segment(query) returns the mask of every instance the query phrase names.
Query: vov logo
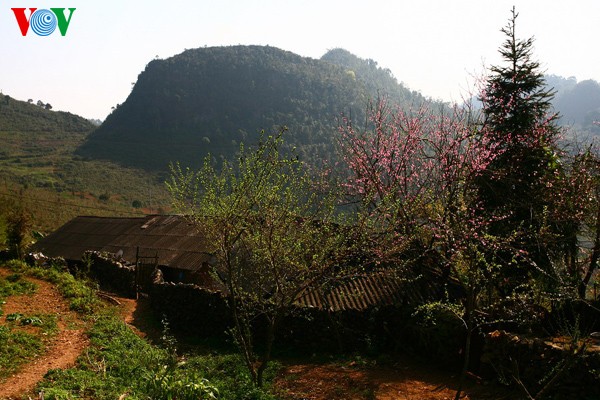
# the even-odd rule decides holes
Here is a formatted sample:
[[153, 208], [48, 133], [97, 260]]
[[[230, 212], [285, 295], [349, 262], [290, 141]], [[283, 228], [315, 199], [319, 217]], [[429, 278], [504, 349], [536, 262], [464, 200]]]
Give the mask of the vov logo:
[[27, 36], [29, 28], [36, 34], [39, 36], [48, 36], [54, 32], [57, 26], [62, 36], [66, 35], [71, 19], [76, 8], [68, 8], [69, 12], [68, 19], [65, 15], [65, 8], [55, 8], [45, 9], [29, 8], [30, 13], [28, 19], [25, 12], [26, 8], [11, 8], [14, 14], [20, 29], [23, 36]]

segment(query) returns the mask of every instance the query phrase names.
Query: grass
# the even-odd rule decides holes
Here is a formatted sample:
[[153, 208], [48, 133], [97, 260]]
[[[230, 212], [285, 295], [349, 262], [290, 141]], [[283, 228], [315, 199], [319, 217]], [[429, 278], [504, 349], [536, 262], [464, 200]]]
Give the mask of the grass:
[[253, 386], [243, 366], [242, 360], [236, 355], [218, 354], [197, 356], [193, 355], [179, 356], [168, 346], [154, 346], [137, 336], [120, 320], [109, 312], [96, 316], [97, 320], [89, 333], [92, 344], [79, 359], [77, 367], [66, 370], [53, 370], [48, 373], [45, 380], [39, 384], [37, 390], [44, 391], [46, 399], [73, 399], [77, 398], [116, 399], [125, 394], [127, 399], [257, 399], [273, 399], [268, 393]]
[[[48, 373], [45, 380], [38, 385], [37, 391], [44, 391], [46, 399], [73, 399], [77, 398], [116, 399], [125, 394], [127, 399], [246, 399], [266, 400], [275, 398], [266, 390], [254, 388], [250, 380], [240, 357], [234, 354], [188, 355], [177, 355], [170, 340], [160, 346], [152, 345], [136, 335], [117, 317], [108, 312], [96, 316], [97, 320], [89, 333], [91, 341], [91, 345], [80, 358], [77, 367], [66, 370], [53, 370]], [[275, 368], [270, 371], [270, 377], [274, 378]]]
[[[117, 310], [104, 304], [95, 296], [94, 285], [87, 281], [77, 279], [59, 267], [44, 268], [32, 267], [18, 261], [11, 261], [6, 264], [16, 275], [32, 276], [52, 282], [70, 303], [72, 308], [80, 312], [90, 323], [89, 335], [91, 344], [79, 358], [76, 366], [66, 370], [50, 370], [35, 390], [44, 392], [44, 399], [84, 399], [113, 400], [125, 395], [124, 399], [226, 399], [267, 400], [276, 398], [268, 392], [270, 387], [259, 389], [254, 386], [240, 357], [236, 354], [220, 348], [209, 354], [192, 352], [185, 354], [178, 353], [176, 341], [165, 325], [161, 343], [155, 346], [136, 335], [118, 316]], [[26, 360], [43, 350], [43, 345], [35, 342], [33, 337], [14, 331], [25, 319], [47, 321], [52, 319], [45, 315], [29, 316], [14, 316], [12, 328], [4, 327], [0, 334], [6, 336], [6, 340], [11, 342], [10, 354], [0, 345], [0, 360]], [[278, 366], [274, 362], [267, 375], [268, 381], [274, 379]], [[17, 352], [29, 350], [28, 354], [22, 355]]]
[[[55, 315], [41, 314], [24, 315], [19, 313], [11, 313], [3, 317], [2, 325], [0, 325], [0, 378], [6, 377], [13, 373], [24, 363], [32, 359], [44, 350], [46, 340], [57, 332], [57, 320]], [[32, 294], [37, 290], [37, 285], [24, 279], [22, 273], [14, 273], [5, 277], [0, 277], [0, 306], [11, 296]], [[23, 327], [32, 327], [35, 329], [23, 330]], [[0, 307], [0, 315], [4, 314]]]
[[0, 300], [3, 300], [10, 296], [15, 295], [33, 294], [37, 288], [35, 284], [26, 280], [22, 279], [22, 274], [18, 273], [15, 273], [5, 277], [0, 277]]
[[42, 335], [46, 336], [58, 333], [57, 316], [53, 314], [36, 313], [29, 315], [25, 315], [18, 313], [7, 314], [5, 318], [9, 327], [14, 327], [19, 326], [23, 327], [28, 326], [39, 328]]
[[101, 309], [102, 303], [95, 294], [96, 286], [92, 281], [79, 280], [69, 273], [62, 267], [58, 266], [54, 266], [50, 268], [44, 268], [32, 267], [23, 262], [16, 260], [12, 260], [6, 263], [6, 267], [18, 274], [25, 274], [36, 278], [45, 280], [54, 284], [63, 297], [69, 301], [71, 309], [78, 312], [84, 316], [90, 316]]
[[44, 344], [39, 335], [16, 330], [12, 326], [0, 325], [0, 378], [4, 378], [11, 375], [24, 363], [33, 358], [42, 352], [44, 348]]

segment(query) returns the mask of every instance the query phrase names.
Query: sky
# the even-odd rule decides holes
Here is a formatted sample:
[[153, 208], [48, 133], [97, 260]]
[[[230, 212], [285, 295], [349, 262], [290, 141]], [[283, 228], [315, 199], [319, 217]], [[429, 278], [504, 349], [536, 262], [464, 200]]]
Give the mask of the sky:
[[[519, 39], [534, 37], [534, 55], [545, 73], [600, 81], [600, 1], [596, 0], [331, 0], [145, 0], [0, 0], [0, 92], [20, 100], [41, 100], [52, 105], [54, 110], [68, 111], [87, 118], [104, 119], [115, 105], [125, 102], [138, 76], [153, 58], [168, 58], [191, 48], [234, 45], [269, 45], [307, 57], [319, 58], [329, 50], [341, 47], [361, 58], [375, 60], [380, 67], [389, 69], [400, 83], [429, 97], [450, 102], [459, 101], [473, 91], [475, 80], [485, 75], [487, 67], [502, 63], [497, 51], [505, 38], [500, 31], [508, 22], [513, 4], [519, 14], [516, 27]], [[65, 36], [61, 35], [58, 28], [50, 36], [39, 36], [31, 29], [23, 36], [12, 8], [75, 8]]]

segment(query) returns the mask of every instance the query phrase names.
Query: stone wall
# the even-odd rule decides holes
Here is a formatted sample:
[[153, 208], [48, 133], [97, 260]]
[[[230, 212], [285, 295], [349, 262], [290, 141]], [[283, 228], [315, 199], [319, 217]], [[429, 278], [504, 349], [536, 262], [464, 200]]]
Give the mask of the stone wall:
[[164, 281], [162, 273], [159, 269], [155, 275], [153, 283], [149, 291], [152, 307], [157, 317], [161, 319], [165, 316], [172, 329], [190, 334], [195, 334], [204, 337], [222, 335], [230, 325], [230, 314], [226, 300], [220, 292], [207, 290], [193, 284], [173, 283]]
[[[296, 308], [280, 323], [276, 338], [276, 344], [285, 346], [295, 351], [332, 353], [375, 350], [376, 351], [393, 351], [401, 346], [403, 332], [402, 327], [410, 316], [411, 311], [399, 307], [388, 306], [364, 311], [350, 310], [332, 313], [314, 308]], [[210, 290], [191, 284], [165, 282], [162, 273], [159, 269], [149, 293], [153, 310], [158, 319], [166, 318], [171, 328], [179, 332], [202, 337], [221, 336], [232, 326], [231, 315], [227, 300], [220, 292]], [[261, 336], [264, 331], [264, 322], [257, 318], [253, 327], [257, 342], [261, 342]], [[402, 351], [408, 347], [405, 342]], [[452, 349], [453, 354], [458, 349]]]
[[84, 270], [89, 268], [89, 271], [84, 271], [97, 281], [102, 289], [111, 291], [123, 296], [132, 298], [136, 298], [135, 277], [135, 266], [123, 263], [116, 260], [107, 255], [92, 251], [85, 251], [83, 259], [89, 261], [84, 261], [77, 267]]

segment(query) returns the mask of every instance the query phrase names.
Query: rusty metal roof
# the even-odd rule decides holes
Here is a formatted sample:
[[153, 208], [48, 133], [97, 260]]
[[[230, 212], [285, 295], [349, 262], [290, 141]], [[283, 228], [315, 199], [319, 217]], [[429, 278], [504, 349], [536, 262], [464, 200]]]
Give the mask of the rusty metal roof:
[[316, 308], [324, 310], [334, 311], [344, 311], [351, 310], [362, 311], [374, 306], [379, 306], [396, 304], [406, 297], [405, 286], [400, 279], [389, 273], [380, 272], [348, 277], [342, 279], [329, 289], [321, 288], [307, 291], [299, 297], [296, 304], [302, 307]]
[[[142, 257], [151, 257], [158, 256], [158, 264], [162, 266], [193, 271], [200, 274], [203, 264], [211, 260], [208, 245], [194, 224], [182, 216], [150, 216], [133, 218], [77, 217], [46, 237], [38, 241], [33, 248], [33, 252], [41, 252], [50, 257], [63, 257], [69, 260], [79, 261], [86, 250], [114, 253], [122, 251], [122, 259], [135, 264], [137, 254]], [[332, 311], [343, 311], [350, 310], [363, 311], [371, 307], [397, 304], [406, 301], [413, 302], [435, 294], [440, 288], [439, 279], [430, 271], [419, 278], [412, 279], [395, 274], [392, 269], [357, 274], [340, 279], [326, 289], [322, 287], [310, 289], [303, 292], [295, 303], [299, 306]]]
[[351, 310], [358, 311], [364, 311], [370, 308], [408, 303], [414, 304], [422, 303], [425, 298], [439, 298], [440, 292], [445, 287], [440, 282], [434, 270], [423, 271], [419, 274], [395, 271], [394, 269], [383, 269], [376, 271], [365, 272], [361, 274], [343, 277], [328, 287], [321, 287], [309, 289], [300, 295], [295, 304], [301, 307], [315, 308], [334, 312]]
[[61, 227], [53, 233], [41, 239], [33, 246], [32, 251], [37, 252], [42, 252], [46, 255], [52, 257], [61, 257], [71, 260], [81, 260], [83, 253], [87, 250], [100, 251], [111, 242], [116, 239], [128, 230], [138, 225], [142, 218], [119, 218], [97, 217], [76, 217]]
[[201, 267], [203, 262], [209, 262], [210, 256], [206, 242], [195, 226], [183, 217], [179, 216], [167, 215], [169, 216], [151, 216], [132, 218], [116, 218], [79, 216], [73, 219], [48, 236], [38, 241], [33, 247], [33, 252], [41, 252], [50, 257], [63, 257], [70, 260], [79, 261], [86, 250], [114, 253], [122, 251], [122, 258], [128, 262], [135, 263], [138, 252], [140, 257], [151, 257], [158, 256], [158, 265], [182, 269], [195, 270]]

